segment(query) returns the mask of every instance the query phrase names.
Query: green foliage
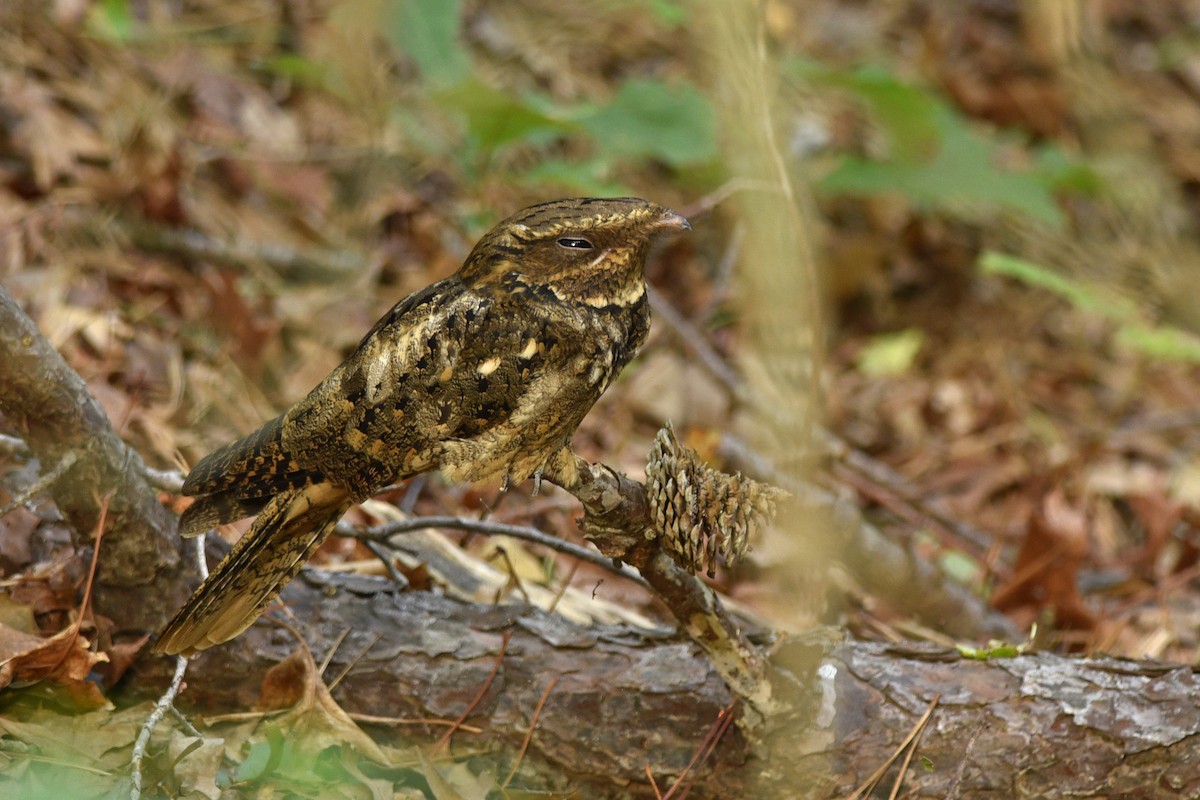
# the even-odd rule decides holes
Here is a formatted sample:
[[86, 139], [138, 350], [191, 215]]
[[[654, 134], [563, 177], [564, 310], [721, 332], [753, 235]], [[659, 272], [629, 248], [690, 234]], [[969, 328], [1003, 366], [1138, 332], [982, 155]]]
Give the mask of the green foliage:
[[864, 374], [870, 376], [893, 376], [908, 372], [912, 367], [924, 341], [923, 332], [916, 328], [908, 328], [897, 332], [882, 334], [873, 337], [856, 357], [856, 367]]
[[[835, 169], [816, 184], [818, 189], [828, 194], [875, 194], [899, 191], [920, 206], [957, 213], [969, 209], [1017, 211], [1056, 226], [1064, 221], [1053, 196], [1056, 191], [1087, 191], [1095, 188], [1096, 180], [1091, 170], [1052, 146], [1027, 150], [1012, 133], [985, 133], [973, 126], [943, 99], [923, 88], [907, 84], [881, 69], [865, 68], [850, 72], [835, 71], [809, 62], [794, 61], [790, 73], [813, 84], [835, 87], [850, 92], [868, 108], [886, 142], [885, 153], [875, 157], [845, 155]], [[1020, 169], [1002, 166], [1014, 162], [1023, 163]]]
[[458, 38], [462, 0], [403, 0], [394, 5], [393, 18], [387, 32], [390, 40], [413, 60], [427, 82], [435, 87], [451, 86], [467, 80], [471, 73], [469, 56]]
[[654, 80], [633, 80], [624, 84], [609, 105], [581, 118], [580, 123], [591, 135], [599, 148], [608, 154], [633, 158], [652, 157], [676, 168], [711, 158], [717, 149], [714, 116], [707, 98], [693, 86], [686, 84], [673, 88]]
[[1117, 325], [1116, 341], [1120, 345], [1156, 359], [1200, 363], [1200, 338], [1184, 330], [1165, 324], [1152, 324], [1144, 320], [1136, 305], [1126, 298], [1104, 292], [1100, 288], [1073, 280], [1045, 266], [1012, 256], [988, 250], [979, 259], [979, 268], [984, 274], [1010, 277], [1028, 285], [1047, 290], [1064, 299], [1076, 308], [1099, 315]]
[[92, 7], [87, 20], [89, 32], [98, 37], [118, 42], [128, 42], [135, 38], [137, 31], [137, 23], [129, 7], [129, 0], [103, 0]]
[[955, 647], [963, 657], [971, 660], [986, 661], [997, 659], [1006, 659], [1019, 657], [1032, 650], [1037, 634], [1037, 628], [1036, 624], [1031, 627], [1029, 637], [1024, 643], [1014, 644], [991, 639], [985, 647], [976, 647], [964, 644], [959, 644]]
[[569, 122], [552, 117], [538, 109], [534, 104], [523, 101], [472, 78], [468, 79], [436, 95], [437, 100], [446, 107], [459, 113], [465, 118], [467, 131], [472, 144], [487, 153], [493, 153], [508, 145], [520, 142], [540, 143], [556, 134], [571, 132], [575, 127]]
[[[588, 192], [611, 194], [626, 191], [612, 176], [613, 166], [623, 160], [655, 160], [679, 170], [713, 160], [717, 151], [714, 115], [710, 102], [697, 88], [683, 81], [673, 86], [655, 79], [633, 79], [620, 86], [615, 96], [607, 103], [560, 104], [545, 94], [532, 91], [519, 95], [484, 82], [472, 69], [469, 54], [459, 38], [461, 0], [405, 0], [397, 5], [386, 34], [392, 45], [414, 63], [432, 100], [445, 111], [462, 121], [464, 140], [448, 152], [458, 153], [469, 172], [476, 165], [489, 164], [518, 148], [533, 148], [540, 153], [538, 164], [520, 177], [531, 183], [556, 183]], [[649, 9], [666, 24], [678, 24], [682, 7], [667, 0], [652, 1]], [[560, 145], [571, 140], [585, 142], [594, 155], [569, 159], [562, 156]]]

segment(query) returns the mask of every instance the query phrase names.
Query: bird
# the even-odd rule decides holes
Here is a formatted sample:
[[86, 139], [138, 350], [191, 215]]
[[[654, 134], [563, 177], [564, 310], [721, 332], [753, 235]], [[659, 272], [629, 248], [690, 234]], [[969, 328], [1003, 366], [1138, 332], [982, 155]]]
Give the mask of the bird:
[[154, 652], [189, 656], [239, 635], [271, 606], [352, 505], [401, 480], [435, 470], [449, 481], [507, 488], [532, 477], [538, 489], [543, 474], [567, 473], [575, 463], [569, 441], [585, 415], [644, 343], [651, 323], [644, 267], [652, 243], [666, 233], [691, 229], [686, 217], [641, 198], [573, 198], [534, 204], [499, 222], [479, 240], [456, 273], [400, 300], [369, 330], [349, 356], [299, 402], [252, 433], [205, 456], [189, 471], [181, 493], [196, 498], [179, 519], [180, 535], [190, 538], [241, 518], [257, 515], [248, 530], [158, 635]]

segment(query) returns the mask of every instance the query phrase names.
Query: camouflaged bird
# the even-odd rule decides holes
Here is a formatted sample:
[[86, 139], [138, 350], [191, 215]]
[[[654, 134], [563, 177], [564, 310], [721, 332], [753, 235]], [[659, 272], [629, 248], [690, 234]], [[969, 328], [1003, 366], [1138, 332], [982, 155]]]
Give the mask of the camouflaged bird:
[[317, 549], [349, 507], [395, 481], [436, 469], [451, 481], [510, 485], [540, 473], [563, 453], [580, 421], [646, 339], [650, 319], [643, 268], [651, 242], [659, 233], [691, 227], [681, 215], [642, 199], [566, 199], [532, 206], [502, 221], [479, 241], [457, 273], [400, 301], [366, 334], [353, 353], [301, 401], [248, 436], [208, 455], [192, 469], [182, 491], [197, 498], [180, 519], [181, 534], [193, 537], [221, 524], [258, 513], [250, 529], [165, 628], [154, 648], [159, 653], [190, 654], [235, 637], [256, 620]]

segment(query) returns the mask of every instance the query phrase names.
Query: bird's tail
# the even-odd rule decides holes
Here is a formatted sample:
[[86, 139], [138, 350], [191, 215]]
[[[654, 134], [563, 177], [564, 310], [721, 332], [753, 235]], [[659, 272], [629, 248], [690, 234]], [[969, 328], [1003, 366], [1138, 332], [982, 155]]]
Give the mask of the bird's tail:
[[346, 489], [323, 482], [279, 494], [268, 502], [245, 534], [163, 630], [153, 650], [160, 653], [189, 655], [233, 638], [250, 626], [277, 597], [280, 591], [296, 574], [334, 528], [352, 502]]

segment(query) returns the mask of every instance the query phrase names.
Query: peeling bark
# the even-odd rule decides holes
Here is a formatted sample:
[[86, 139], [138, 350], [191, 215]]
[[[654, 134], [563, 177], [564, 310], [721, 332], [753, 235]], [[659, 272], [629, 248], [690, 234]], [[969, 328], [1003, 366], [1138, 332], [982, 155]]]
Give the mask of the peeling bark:
[[[776, 641], [774, 662], [811, 688], [800, 711], [756, 749], [732, 728], [702, 772], [692, 797], [844, 798], [893, 753], [935, 697], [940, 699], [904, 779], [904, 796], [950, 798], [1167, 798], [1200, 796], [1200, 709], [1196, 674], [1189, 666], [1038, 654], [978, 662], [939, 646], [866, 644], [818, 634]], [[652, 797], [643, 769], [648, 762], [661, 789], [683, 770], [732, 695], [701, 649], [690, 641], [617, 626], [579, 626], [529, 607], [470, 605], [428, 593], [396, 593], [384, 580], [307, 571], [284, 595], [318, 661], [348, 628], [325, 677], [336, 675], [378, 637], [333, 693], [346, 711], [414, 719], [456, 719], [488, 679], [506, 630], [513, 634], [496, 679], [467, 723], [483, 727], [482, 735], [456, 734], [456, 751], [502, 747], [509, 760], [526, 732], [533, 710], [551, 678], [559, 678], [538, 720], [530, 751], [542, 761], [526, 775], [555, 775], [588, 797]], [[260, 621], [241, 638], [196, 657], [190, 668], [182, 703], [195, 711], [215, 713], [253, 708], [263, 675], [297, 646], [286, 629]], [[404, 726], [404, 734], [431, 744], [445, 731], [442, 727]], [[145, 690], [153, 663], [140, 664], [131, 684]], [[895, 767], [883, 779], [885, 788], [895, 779]]]

